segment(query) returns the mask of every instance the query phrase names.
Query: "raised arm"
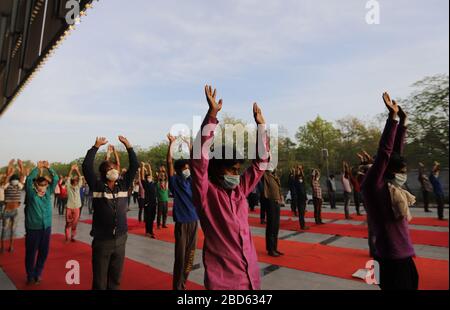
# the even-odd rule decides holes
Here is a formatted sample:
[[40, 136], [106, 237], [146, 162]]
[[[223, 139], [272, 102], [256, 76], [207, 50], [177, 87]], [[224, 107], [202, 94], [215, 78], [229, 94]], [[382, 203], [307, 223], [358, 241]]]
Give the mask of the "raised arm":
[[54, 169], [50, 167], [50, 165], [48, 161], [44, 161], [43, 163], [43, 167], [45, 170], [46, 168], [49, 173], [51, 177], [51, 182], [48, 187], [47, 189], [47, 193], [54, 193], [54, 191], [56, 187], [58, 184], [59, 179], [58, 175]]
[[[255, 160], [253, 160], [252, 164], [244, 173], [241, 177], [241, 188], [243, 192], [246, 197], [252, 192], [257, 185], [261, 178], [264, 174], [268, 163], [270, 158], [269, 153], [269, 143], [266, 128], [266, 123], [264, 117], [260, 108], [257, 103], [254, 103], [253, 110], [254, 118], [258, 128], [257, 151], [257, 155]], [[259, 143], [263, 143], [263, 153], [261, 158], [259, 152]], [[262, 164], [266, 164], [263, 166]]]
[[217, 115], [222, 108], [223, 102], [221, 98], [217, 103], [216, 98], [217, 93], [215, 88], [214, 91], [211, 86], [205, 86], [205, 93], [209, 107], [209, 109], [195, 140], [190, 163], [192, 175], [192, 185], [194, 205], [202, 206], [207, 192], [209, 179], [208, 181], [209, 150], [214, 138], [214, 132], [218, 124]]
[[124, 180], [126, 184], [127, 188], [128, 188], [133, 185], [133, 181], [135, 177], [139, 167], [139, 165], [136, 154], [134, 151], [132, 146], [128, 140], [128, 139], [123, 136], [119, 136], [119, 140], [126, 148], [128, 153], [129, 161], [129, 167], [125, 175]]
[[376, 157], [372, 166], [368, 171], [363, 183], [365, 187], [376, 185], [382, 183], [384, 179], [384, 175], [394, 148], [394, 144], [398, 126], [398, 122], [396, 120], [399, 112], [399, 108], [395, 101], [392, 101], [387, 93], [383, 93], [383, 99], [386, 106], [389, 111], [389, 117], [385, 126], [382, 136], [380, 140], [379, 146]]
[[169, 141], [169, 143], [166, 160], [167, 161], [168, 173], [169, 177], [170, 177], [174, 176], [175, 172], [174, 168], [172, 152], [173, 147], [176, 140], [176, 138], [169, 133], [167, 136]]
[[[400, 120], [395, 139], [394, 145], [394, 149], [393, 151], [401, 155], [402, 155], [404, 150], [405, 140], [407, 130], [406, 123], [407, 119], [407, 115], [403, 109], [402, 110], [401, 106], [397, 105], [399, 110], [398, 115]], [[393, 103], [397, 104], [395, 101]]]
[[41, 168], [43, 167], [43, 162], [39, 161], [37, 165], [38, 166], [33, 169], [32, 169], [26, 180], [25, 187], [26, 192], [28, 193], [32, 191], [33, 189], [33, 181], [39, 176]]
[[108, 142], [106, 138], [102, 137], [97, 137], [96, 141], [94, 145], [88, 152], [83, 162], [82, 166], [83, 174], [90, 189], [93, 190], [95, 183], [96, 183], [97, 179], [94, 169], [94, 163], [95, 157], [100, 147], [107, 144]]

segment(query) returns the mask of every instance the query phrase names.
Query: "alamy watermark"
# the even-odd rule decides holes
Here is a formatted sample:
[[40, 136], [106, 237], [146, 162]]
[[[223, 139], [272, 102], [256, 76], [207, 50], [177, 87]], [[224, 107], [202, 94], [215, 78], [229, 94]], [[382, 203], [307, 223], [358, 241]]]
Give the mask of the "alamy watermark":
[[[212, 124], [207, 125], [201, 128], [202, 120], [201, 116], [194, 116], [192, 131], [188, 124], [175, 124], [170, 128], [170, 133], [178, 138], [175, 142], [172, 149], [172, 155], [174, 159], [188, 158], [197, 159], [205, 158], [212, 159], [247, 159], [251, 160], [258, 159], [262, 160], [259, 166], [261, 170], [273, 170], [277, 168], [278, 164], [278, 156], [279, 128], [278, 124], [262, 125], [248, 124], [244, 126], [243, 124], [225, 124], [223, 127]], [[222, 154], [223, 147], [225, 147], [225, 155]], [[192, 149], [192, 154], [190, 154], [190, 146]], [[202, 139], [204, 142], [202, 147]]]
[[378, 0], [370, 0], [366, 2], [366, 9], [367, 11], [365, 19], [368, 25], [379, 25], [381, 20], [381, 6]]

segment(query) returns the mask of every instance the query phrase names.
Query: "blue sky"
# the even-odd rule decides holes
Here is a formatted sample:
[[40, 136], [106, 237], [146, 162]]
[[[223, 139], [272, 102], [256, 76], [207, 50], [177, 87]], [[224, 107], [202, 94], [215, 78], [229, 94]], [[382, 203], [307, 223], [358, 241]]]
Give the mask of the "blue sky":
[[380, 93], [388, 89], [394, 97], [406, 97], [411, 90], [410, 85], [425, 76], [449, 72], [449, 1], [445, 0], [381, 0], [381, 25], [368, 25], [365, 21], [365, 0], [217, 0], [211, 1], [189, 0], [136, 0], [130, 1], [102, 0], [91, 10], [14, 104], [0, 120], [1, 143], [0, 166], [6, 165], [10, 158], [58, 161], [65, 162], [83, 156], [99, 134], [105, 136], [115, 143], [119, 134], [127, 135], [133, 144], [147, 147], [163, 140], [174, 123], [192, 124], [193, 115], [204, 115], [207, 109], [203, 91], [205, 83], [216, 85], [224, 102], [224, 113], [251, 121], [251, 105], [255, 100], [260, 104], [268, 122], [282, 125], [293, 138], [299, 126], [319, 115], [332, 121], [351, 115], [367, 120], [384, 111]]

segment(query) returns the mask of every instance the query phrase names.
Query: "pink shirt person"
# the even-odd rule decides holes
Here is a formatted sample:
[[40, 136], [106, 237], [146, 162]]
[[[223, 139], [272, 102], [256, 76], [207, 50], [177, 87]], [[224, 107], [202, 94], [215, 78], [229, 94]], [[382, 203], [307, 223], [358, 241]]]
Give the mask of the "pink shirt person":
[[[214, 137], [214, 131], [219, 121], [214, 117], [207, 115], [204, 121], [200, 132], [201, 140], [201, 149], [207, 152], [202, 152], [201, 159], [191, 159], [193, 197], [194, 203], [198, 208], [198, 212], [205, 237], [203, 252], [203, 261], [205, 269], [205, 287], [210, 290], [259, 290], [261, 286], [259, 267], [255, 247], [253, 243], [248, 220], [248, 208], [247, 197], [257, 185], [263, 175], [268, 160], [254, 160], [252, 164], [241, 177], [240, 185], [233, 190], [227, 190], [209, 180], [208, 173], [209, 158], [207, 153]], [[258, 133], [263, 135], [264, 149], [267, 156], [268, 146], [265, 131]]]

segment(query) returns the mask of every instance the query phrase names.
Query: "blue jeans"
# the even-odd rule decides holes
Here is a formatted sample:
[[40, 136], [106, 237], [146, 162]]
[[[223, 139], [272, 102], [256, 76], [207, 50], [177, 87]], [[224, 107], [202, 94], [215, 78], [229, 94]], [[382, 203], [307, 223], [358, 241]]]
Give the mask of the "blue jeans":
[[28, 279], [35, 279], [40, 278], [49, 252], [50, 239], [51, 231], [51, 226], [50, 228], [39, 230], [34, 230], [26, 229], [26, 235], [25, 240], [26, 246], [25, 263], [26, 271]]

